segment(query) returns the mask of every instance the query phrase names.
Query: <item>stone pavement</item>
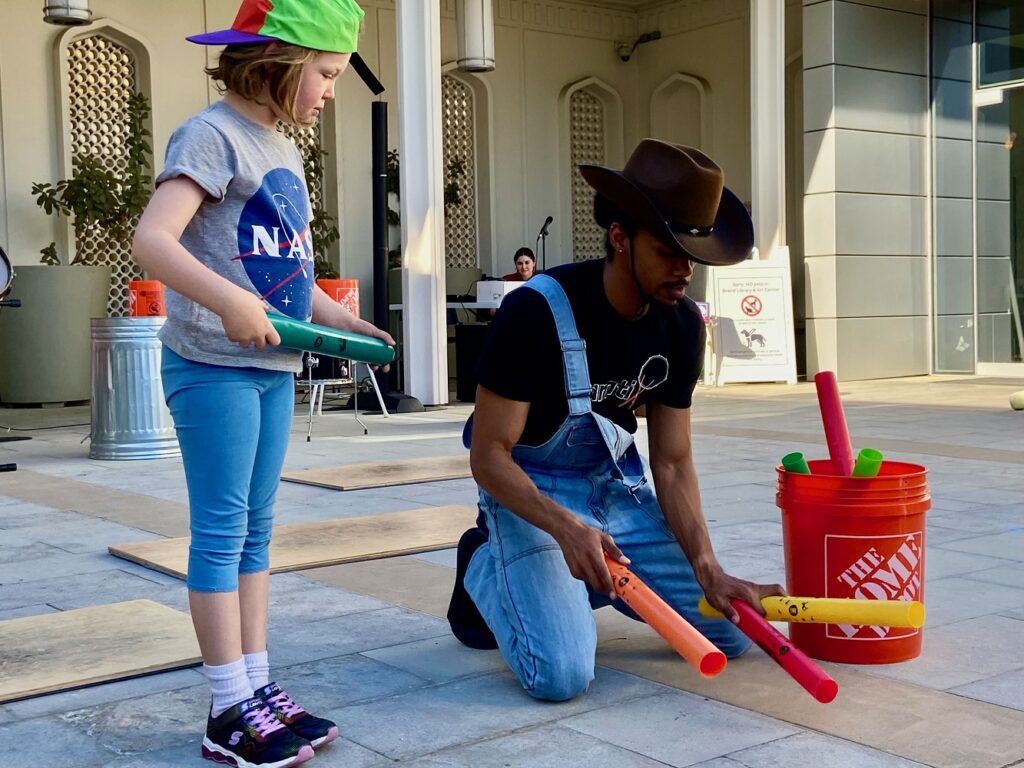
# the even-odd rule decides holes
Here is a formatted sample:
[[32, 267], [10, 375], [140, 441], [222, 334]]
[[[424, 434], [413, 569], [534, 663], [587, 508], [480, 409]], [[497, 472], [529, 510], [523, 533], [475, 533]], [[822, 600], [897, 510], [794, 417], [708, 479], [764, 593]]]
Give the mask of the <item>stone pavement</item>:
[[[586, 696], [564, 704], [536, 703], [520, 691], [496, 653], [470, 651], [451, 639], [444, 619], [455, 553], [449, 551], [272, 576], [270, 641], [275, 675], [308, 708], [339, 721], [343, 738], [317, 755], [313, 766], [576, 766], [742, 768], [862, 767], [1000, 768], [1024, 764], [1024, 414], [1009, 410], [1007, 398], [1024, 380], [936, 377], [841, 384], [853, 444], [927, 466], [933, 498], [927, 531], [925, 652], [915, 661], [889, 666], [823, 665], [841, 684], [836, 702], [819, 706], [756, 648], [714, 680], [701, 680], [648, 629], [606, 609], [597, 613], [600, 636], [598, 676]], [[107, 544], [181, 534], [185, 496], [180, 461], [96, 462], [87, 459], [88, 410], [0, 410], [0, 425], [34, 429], [31, 442], [0, 443], [0, 463], [18, 461], [20, 472], [0, 475], [0, 620], [140, 598], [188, 610], [183, 583], [106, 555]], [[718, 555], [732, 573], [757, 580], [784, 581], [781, 527], [774, 502], [775, 462], [789, 450], [826, 457], [813, 385], [740, 385], [698, 390], [694, 410], [694, 440], [704, 505]], [[94, 766], [196, 766], [208, 691], [200, 672], [188, 669], [0, 705], [0, 764], [84, 768]], [[305, 412], [299, 407], [286, 466], [295, 468], [457, 453], [468, 406], [457, 406], [414, 415], [364, 417], [371, 434], [365, 437], [349, 411], [317, 417], [312, 442], [305, 442]], [[294, 523], [475, 501], [471, 480], [344, 492], [284, 483], [279, 494], [278, 523]]]

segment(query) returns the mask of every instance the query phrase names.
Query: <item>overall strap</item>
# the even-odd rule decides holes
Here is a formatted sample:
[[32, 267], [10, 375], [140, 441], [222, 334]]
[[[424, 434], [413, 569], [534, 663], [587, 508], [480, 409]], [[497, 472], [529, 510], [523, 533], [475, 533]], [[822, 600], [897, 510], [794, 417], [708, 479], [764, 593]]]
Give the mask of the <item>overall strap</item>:
[[566, 392], [570, 415], [579, 415], [591, 411], [591, 386], [586, 355], [586, 344], [579, 336], [570, 304], [562, 287], [553, 277], [542, 274], [534, 277], [525, 283], [523, 287], [535, 290], [545, 297], [552, 311], [562, 352]]

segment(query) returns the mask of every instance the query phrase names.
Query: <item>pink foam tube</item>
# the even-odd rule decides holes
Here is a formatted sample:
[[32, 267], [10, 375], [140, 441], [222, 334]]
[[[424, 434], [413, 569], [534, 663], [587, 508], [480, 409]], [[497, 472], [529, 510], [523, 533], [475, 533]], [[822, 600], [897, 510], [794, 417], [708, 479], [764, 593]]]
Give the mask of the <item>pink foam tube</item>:
[[821, 414], [833, 472], [835, 475], [850, 476], [855, 463], [850, 439], [837, 385], [835, 374], [830, 371], [823, 371], [815, 374], [815, 381]]
[[838, 692], [838, 683], [832, 678], [804, 653], [790, 644], [789, 640], [777, 630], [752, 607], [742, 600], [735, 599], [730, 602], [739, 615], [739, 628], [755, 643], [763, 650], [820, 703], [828, 703], [834, 700]]

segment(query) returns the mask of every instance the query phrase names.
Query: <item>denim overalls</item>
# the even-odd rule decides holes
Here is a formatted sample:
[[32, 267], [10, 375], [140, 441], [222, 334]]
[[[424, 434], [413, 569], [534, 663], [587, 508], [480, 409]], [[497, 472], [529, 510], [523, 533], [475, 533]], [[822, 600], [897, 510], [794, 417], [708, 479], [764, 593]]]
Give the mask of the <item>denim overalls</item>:
[[[541, 292], [552, 309], [562, 350], [569, 414], [555, 434], [540, 447], [516, 445], [511, 457], [528, 474], [541, 493], [573, 512], [584, 522], [609, 534], [631, 562], [631, 569], [730, 658], [743, 653], [751, 644], [728, 620], [701, 618], [696, 606], [703, 593], [680, 546], [667, 525], [656, 498], [645, 478], [645, 466], [629, 433], [591, 410], [591, 389], [584, 341], [579, 337], [568, 299], [556, 279], [540, 274], [523, 286]], [[477, 549], [468, 567], [464, 584], [497, 640], [502, 655], [527, 692], [538, 699], [567, 700], [585, 691], [593, 678], [597, 636], [592, 609], [610, 605], [633, 618], [637, 618], [625, 604], [597, 594], [571, 575], [558, 545], [550, 535], [512, 513], [481, 488], [479, 505], [489, 532], [488, 544]]]

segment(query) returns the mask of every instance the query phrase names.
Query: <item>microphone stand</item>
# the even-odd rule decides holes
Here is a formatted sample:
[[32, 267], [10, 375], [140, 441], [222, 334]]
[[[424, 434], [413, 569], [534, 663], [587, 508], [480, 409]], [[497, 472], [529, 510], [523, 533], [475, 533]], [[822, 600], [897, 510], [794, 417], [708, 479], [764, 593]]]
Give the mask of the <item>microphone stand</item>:
[[546, 271], [546, 240], [548, 236], [547, 230], [547, 226], [544, 226], [540, 232], [535, 243], [535, 248], [540, 256], [541, 266], [541, 272]]

